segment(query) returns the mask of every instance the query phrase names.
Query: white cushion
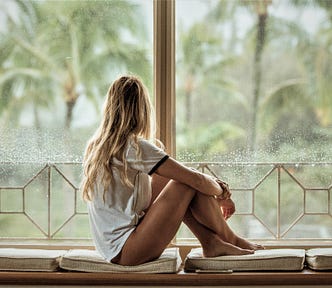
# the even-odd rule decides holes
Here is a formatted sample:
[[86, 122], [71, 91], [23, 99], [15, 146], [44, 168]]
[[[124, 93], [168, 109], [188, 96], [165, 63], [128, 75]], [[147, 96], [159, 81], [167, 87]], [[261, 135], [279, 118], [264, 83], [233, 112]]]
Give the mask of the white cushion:
[[50, 272], [58, 270], [60, 257], [67, 251], [63, 250], [54, 250], [32, 249], [4, 248], [0, 248], [0, 270], [5, 271], [41, 271]]
[[127, 272], [134, 273], [176, 273], [179, 269], [181, 263], [181, 259], [178, 248], [167, 248], [158, 259], [150, 262], [135, 266], [124, 266], [108, 262], [101, 257], [97, 251], [93, 250], [82, 250], [78, 249], [70, 250], [61, 258], [60, 263], [60, 268], [73, 271], [94, 272], [102, 272], [123, 273]]
[[313, 269], [314, 270], [332, 270], [332, 248], [316, 248], [314, 249], [310, 249], [306, 251], [306, 262], [309, 268]]
[[304, 265], [305, 255], [305, 249], [273, 249], [257, 250], [254, 254], [244, 255], [222, 256], [207, 258], [203, 256], [201, 247], [191, 250], [185, 261], [185, 271], [207, 272], [209, 271], [214, 272], [239, 271], [254, 271], [293, 270], [302, 270]]

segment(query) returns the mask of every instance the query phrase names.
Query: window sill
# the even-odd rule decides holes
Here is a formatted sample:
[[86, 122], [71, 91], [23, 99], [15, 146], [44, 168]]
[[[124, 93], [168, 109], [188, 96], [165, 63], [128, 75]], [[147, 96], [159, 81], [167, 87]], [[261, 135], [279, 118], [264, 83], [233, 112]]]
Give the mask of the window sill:
[[99, 273], [61, 272], [0, 272], [0, 285], [6, 284], [25, 285], [46, 285], [50, 284], [55, 285], [112, 285], [135, 286], [211, 286], [223, 285], [232, 286], [237, 285], [241, 286], [262, 285], [331, 285], [332, 281], [332, 271], [328, 272], [317, 272], [309, 270], [304, 270], [299, 272], [235, 272], [231, 274], [206, 274], [186, 273], [182, 271], [176, 274], [121, 274]]

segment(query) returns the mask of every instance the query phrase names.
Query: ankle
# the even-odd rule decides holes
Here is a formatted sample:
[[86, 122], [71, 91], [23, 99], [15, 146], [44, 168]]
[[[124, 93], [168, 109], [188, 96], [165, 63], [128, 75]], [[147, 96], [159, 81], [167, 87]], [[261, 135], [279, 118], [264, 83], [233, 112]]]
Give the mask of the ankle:
[[205, 241], [200, 241], [200, 242], [202, 246], [203, 251], [206, 250], [211, 250], [211, 248], [216, 246], [220, 242], [220, 238], [216, 234], [212, 233], [205, 239], [203, 240]]
[[238, 241], [238, 237], [233, 233], [226, 233], [222, 235], [221, 239], [226, 242], [230, 243], [234, 245], [236, 245], [237, 241]]

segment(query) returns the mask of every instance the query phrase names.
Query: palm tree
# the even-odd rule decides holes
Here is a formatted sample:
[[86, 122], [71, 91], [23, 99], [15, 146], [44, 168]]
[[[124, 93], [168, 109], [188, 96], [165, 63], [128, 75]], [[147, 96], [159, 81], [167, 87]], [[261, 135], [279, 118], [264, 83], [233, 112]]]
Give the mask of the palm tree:
[[[138, 46], [132, 39], [146, 43], [144, 29], [141, 22], [137, 16], [138, 7], [126, 1], [118, 1], [83, 1], [57, 2], [53, 1], [39, 2], [32, 2], [34, 17], [30, 16], [31, 28], [28, 32], [21, 27], [16, 26], [11, 32], [11, 41], [18, 47], [11, 55], [12, 62], [17, 66], [34, 69], [39, 72], [39, 79], [29, 79], [36, 84], [35, 94], [40, 95], [48, 103], [60, 94], [66, 106], [65, 121], [65, 127], [69, 128], [72, 121], [73, 111], [78, 99], [84, 95], [93, 101], [97, 96], [104, 95], [110, 80], [109, 76], [122, 70], [129, 70], [150, 79], [151, 70], [146, 51], [148, 48], [142, 44]], [[37, 91], [41, 83], [46, 83], [50, 91]], [[13, 74], [10, 79], [13, 83], [18, 81], [17, 74]], [[128, 36], [124, 38], [121, 32], [125, 30]], [[8, 84], [9, 79], [2, 84]]]
[[272, 4], [272, 0], [257, 0], [255, 1], [251, 1], [254, 6], [254, 10], [257, 16], [256, 33], [255, 47], [253, 69], [254, 69], [253, 76], [253, 93], [252, 110], [251, 116], [249, 121], [251, 129], [251, 132], [249, 136], [249, 151], [252, 152], [256, 151], [257, 118], [258, 112], [258, 105], [261, 95], [262, 68], [262, 57], [265, 45], [266, 45], [266, 39], [268, 15], [268, 6]]
[[261, 97], [262, 89], [262, 73], [263, 69], [262, 64], [262, 58], [266, 44], [268, 20], [269, 20], [268, 7], [272, 4], [272, 0], [240, 0], [238, 1], [234, 1], [230, 7], [225, 9], [226, 4], [225, 1], [220, 1], [215, 13], [213, 12], [217, 18], [224, 20], [227, 16], [225, 11], [229, 11], [233, 13], [240, 8], [246, 8], [256, 15], [256, 25], [255, 27], [256, 35], [253, 41], [255, 43], [253, 64], [252, 95], [252, 101], [250, 104], [250, 116], [248, 123], [249, 128], [248, 147], [250, 154], [256, 150], [257, 126], [257, 120], [259, 101]]
[[[228, 47], [226, 47], [225, 51], [232, 51], [230, 53], [234, 53], [234, 57], [236, 55], [235, 48], [237, 40], [237, 24], [233, 15], [240, 9], [244, 10], [246, 9], [254, 13], [257, 17], [257, 21], [255, 29], [256, 31], [256, 37], [252, 40], [255, 43], [253, 65], [252, 63], [253, 70], [252, 89], [252, 100], [251, 104], [246, 98], [239, 101], [246, 106], [244, 107], [249, 113], [249, 121], [246, 122], [250, 128], [249, 131], [248, 144], [249, 152], [253, 152], [255, 150], [257, 129], [257, 120], [259, 101], [261, 97], [262, 90], [261, 86], [262, 78], [262, 56], [266, 45], [268, 18], [268, 7], [272, 4], [272, 0], [244, 0], [234, 1], [220, 0], [207, 16], [205, 21], [210, 21], [212, 25], [221, 27], [227, 23], [231, 23], [231, 34]], [[242, 96], [245, 98], [248, 96], [244, 95]]]
[[328, 50], [332, 42], [332, 35], [331, 31], [332, 21], [332, 5], [331, 1], [323, 0], [314, 0], [308, 1], [292, 0], [292, 3], [299, 8], [321, 8], [326, 14], [328, 20], [324, 23], [329, 25], [321, 28], [313, 37], [312, 41], [300, 44], [302, 44], [299, 51], [305, 60], [304, 64], [306, 68], [308, 80], [310, 79], [308, 88], [311, 93], [311, 102], [314, 102], [315, 106], [316, 114], [322, 126], [327, 127], [332, 123], [332, 99], [331, 97], [332, 85], [330, 80], [332, 75], [332, 71], [331, 66], [332, 58]]
[[[23, 26], [30, 27], [29, 23], [25, 17], [20, 18], [18, 15], [28, 13], [31, 11], [29, 4], [23, 1], [1, 1], [0, 6], [0, 15], [2, 20], [1, 24], [0, 33], [2, 35], [0, 59], [0, 99], [2, 104], [0, 107], [0, 115], [8, 110], [10, 107], [15, 110], [17, 114], [21, 109], [25, 101], [21, 95], [17, 95], [17, 88], [18, 86], [22, 87], [23, 79], [32, 78], [38, 78], [40, 73], [35, 69], [15, 65], [10, 59], [15, 47], [13, 41], [10, 41], [10, 31], [13, 26], [21, 27]], [[6, 118], [12, 118], [11, 121], [17, 120], [17, 117], [12, 117], [11, 113], [6, 113]], [[14, 85], [14, 81], [11, 80], [15, 77], [17, 78], [19, 85]]]
[[[245, 113], [249, 112], [247, 125], [250, 127], [248, 141], [249, 151], [254, 151], [257, 141], [257, 130], [263, 128], [272, 129], [272, 122], [266, 120], [274, 116], [274, 124], [281, 117], [282, 111], [290, 102], [285, 101], [289, 94], [294, 103], [305, 103], [309, 109], [317, 109], [318, 102], [325, 103], [318, 110], [316, 114], [327, 122], [327, 115], [331, 105], [327, 105], [332, 97], [323, 97], [331, 91], [326, 80], [330, 65], [329, 55], [325, 53], [329, 37], [325, 34], [324, 38], [321, 34], [311, 35], [296, 22], [278, 18], [268, 14], [268, 7], [276, 3], [271, 1], [257, 0], [253, 1], [220, 1], [208, 17], [214, 17], [214, 25], [222, 25], [231, 23], [235, 22], [230, 13], [234, 13], [238, 10], [245, 9], [256, 17], [256, 24], [254, 29], [249, 29], [247, 41], [246, 52], [253, 51], [254, 59], [251, 65], [247, 64], [248, 54], [237, 55], [245, 61], [241, 65], [252, 69], [252, 80], [251, 89], [246, 88], [242, 93], [238, 93], [237, 101], [241, 99]], [[275, 68], [282, 59], [287, 59], [284, 68], [294, 67], [292, 73], [283, 77], [278, 76], [271, 78], [273, 74], [277, 74]], [[271, 65], [267, 62], [270, 54], [281, 57], [278, 63]], [[298, 49], [294, 55], [302, 55], [299, 57], [288, 57], [289, 51], [294, 51]], [[233, 42], [237, 37], [232, 30], [232, 35], [229, 42]], [[253, 100], [249, 102], [248, 91], [253, 91], [251, 95]], [[268, 86], [264, 81], [268, 74], [270, 78]], [[250, 79], [242, 79], [239, 88]], [[326, 5], [326, 1], [318, 1], [322, 4]], [[318, 71], [322, 72], [318, 75], [312, 75]], [[270, 123], [269, 128], [264, 123]], [[263, 59], [265, 51], [267, 56]], [[299, 44], [294, 47], [294, 43]], [[316, 98], [316, 103], [312, 100]], [[234, 76], [238, 78], [239, 74]], [[323, 89], [322, 82], [325, 85]]]
[[203, 23], [194, 23], [189, 29], [188, 31], [181, 31], [179, 34], [179, 39], [178, 58], [177, 65], [183, 78], [182, 82], [183, 84], [183, 92], [186, 111], [185, 112], [185, 126], [187, 127], [191, 124], [192, 118], [192, 102], [193, 94], [197, 88], [202, 84], [200, 82], [202, 78], [201, 75], [207, 72], [207, 70], [211, 65], [207, 64], [208, 57], [218, 57], [215, 54], [214, 47], [220, 46], [220, 38], [215, 36], [207, 26]]
[[[239, 137], [242, 133], [241, 129], [228, 121], [226, 116], [222, 114], [216, 109], [219, 105], [222, 109], [229, 101], [229, 94], [234, 95], [234, 88], [224, 72], [226, 68], [234, 64], [235, 58], [219, 52], [223, 46], [223, 35], [211, 25], [211, 17], [207, 17], [201, 22], [195, 23], [185, 31], [180, 29], [178, 34], [179, 38], [177, 50], [177, 76], [179, 77], [177, 95], [178, 103], [183, 102], [182, 105], [178, 105], [177, 116], [178, 153], [183, 153], [182, 149], [192, 152], [198, 158], [209, 153], [213, 153], [225, 149], [226, 145], [222, 136], [229, 138]], [[194, 150], [187, 144], [194, 141], [195, 145]], [[209, 113], [209, 117], [206, 117], [206, 113]], [[215, 95], [212, 98], [208, 95]], [[183, 145], [181, 140], [184, 140]]]

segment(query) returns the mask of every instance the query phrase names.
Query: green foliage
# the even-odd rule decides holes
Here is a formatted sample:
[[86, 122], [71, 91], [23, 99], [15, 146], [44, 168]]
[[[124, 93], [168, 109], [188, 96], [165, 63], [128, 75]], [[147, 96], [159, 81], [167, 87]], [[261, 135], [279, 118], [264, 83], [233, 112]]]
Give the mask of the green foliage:
[[[141, 44], [147, 42], [147, 36], [144, 25], [138, 16], [140, 12], [137, 5], [127, 1], [12, 1], [18, 7], [16, 12], [20, 17], [20, 21], [12, 22], [8, 16], [8, 31], [1, 31], [7, 42], [0, 41], [0, 45], [16, 47], [13, 49], [5, 49], [1, 56], [7, 64], [0, 72], [0, 83], [3, 93], [1, 94], [8, 109], [17, 105], [9, 105], [9, 102], [20, 102], [25, 110], [23, 98], [7, 88], [21, 85], [25, 95], [31, 100], [36, 109], [53, 106], [51, 101], [61, 101], [65, 104], [67, 109], [64, 121], [66, 127], [70, 127], [72, 123], [72, 110], [79, 98], [86, 97], [96, 104], [96, 99], [103, 97], [106, 93], [107, 87], [117, 73], [128, 71], [141, 75], [150, 88], [151, 82], [151, 64], [147, 52], [148, 46]], [[19, 118], [20, 113], [9, 112]], [[138, 47], [133, 41], [141, 43]], [[41, 122], [37, 118], [35, 122]]]
[[[331, 140], [332, 106], [331, 90], [332, 60], [328, 47], [332, 44], [330, 12], [331, 8], [330, 1], [292, 1], [285, 4], [299, 15], [309, 8], [327, 17], [325, 22], [319, 23], [314, 31], [309, 32], [306, 26], [295, 17], [291, 19], [274, 13], [278, 6], [277, 1], [201, 1], [208, 9], [205, 17], [192, 23], [188, 28], [181, 27], [181, 21], [177, 21], [177, 136], [177, 155], [196, 154], [195, 159], [208, 160], [218, 155], [246, 153], [249, 135], [256, 129], [257, 153], [273, 158], [282, 156], [272, 154], [298, 143], [312, 147], [322, 142]], [[0, 127], [34, 126], [38, 129], [52, 127], [72, 127], [75, 115], [85, 115], [86, 109], [80, 102], [88, 99], [98, 112], [109, 84], [118, 73], [131, 72], [140, 75], [152, 92], [152, 74], [151, 49], [139, 2], [117, 0], [107, 1], [26, 1], [12, 0], [15, 14], [4, 5], [0, 5], [7, 24], [1, 28], [0, 55]], [[260, 67], [255, 67], [254, 57], [256, 44], [257, 16], [267, 12], [265, 43], [262, 53]], [[260, 69], [262, 75], [259, 85], [254, 80], [254, 73]], [[259, 87], [257, 107], [253, 104], [254, 90]], [[257, 124], [252, 124], [251, 115], [257, 115]], [[25, 125], [26, 115], [34, 119]], [[89, 130], [95, 126], [95, 120], [91, 120]], [[80, 135], [89, 136], [73, 130]]]
[[179, 142], [180, 150], [182, 144], [184, 150], [188, 147], [195, 147], [192, 151], [192, 153], [202, 154], [209, 153], [213, 154], [218, 152], [221, 153], [227, 151], [227, 144], [225, 141], [226, 138], [229, 141], [236, 140], [244, 136], [244, 131], [230, 123], [224, 122], [218, 122], [207, 126], [200, 126], [193, 130], [188, 131], [188, 135], [186, 140], [183, 143]]
[[[213, 66], [202, 49], [199, 57], [181, 58], [179, 87], [177, 93], [179, 110], [178, 115], [177, 154], [182, 160], [183, 155], [190, 155], [188, 160], [193, 159], [192, 155], [196, 153], [202, 156], [193, 158], [205, 161], [216, 159], [216, 155], [239, 155], [236, 159], [269, 161], [271, 159], [306, 159], [314, 160], [313, 154], [303, 153], [309, 147], [315, 151], [326, 149], [325, 159], [331, 159], [330, 149], [324, 143], [332, 140], [330, 135], [332, 120], [331, 116], [332, 108], [331, 85], [329, 80], [331, 63], [329, 48], [331, 41], [331, 29], [332, 21], [319, 23], [314, 32], [308, 30], [309, 26], [296, 17], [292, 19], [271, 13], [271, 8], [278, 9], [277, 1], [258, 1], [214, 1], [202, 22], [197, 22], [181, 34], [194, 38], [199, 24], [203, 27], [209, 27], [209, 35], [218, 35], [221, 41], [215, 43], [208, 42], [209, 51], [217, 51], [210, 57], [215, 60]], [[331, 6], [319, 1], [294, 1], [290, 3], [282, 3], [294, 11], [295, 16], [313, 9], [320, 15], [329, 15]], [[256, 32], [259, 28], [258, 15], [266, 15], [264, 49], [257, 51]], [[246, 155], [250, 136], [254, 135], [257, 144], [255, 152]], [[229, 125], [237, 134], [235, 142], [231, 134], [223, 133], [222, 125]], [[190, 70], [182, 67], [195, 67], [200, 75], [192, 77]], [[189, 41], [186, 50], [190, 54], [198, 45], [191, 45]], [[298, 147], [291, 154], [280, 147]], [[261, 62], [254, 61], [254, 56], [261, 52]], [[190, 93], [185, 89], [187, 81], [192, 83]], [[243, 17], [246, 21], [247, 27], [241, 27]], [[183, 37], [178, 42], [187, 42], [187, 38]], [[207, 139], [205, 144], [201, 144], [203, 137]], [[247, 31], [241, 37], [239, 31]], [[189, 112], [191, 118], [183, 117]], [[206, 132], [199, 127], [208, 127]], [[257, 78], [257, 72], [261, 73], [261, 78]], [[255, 106], [254, 96], [258, 98]], [[182, 97], [188, 97], [185, 102]], [[255, 115], [254, 121], [251, 116]], [[196, 135], [192, 130], [197, 131]]]

